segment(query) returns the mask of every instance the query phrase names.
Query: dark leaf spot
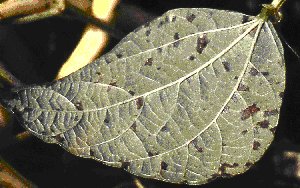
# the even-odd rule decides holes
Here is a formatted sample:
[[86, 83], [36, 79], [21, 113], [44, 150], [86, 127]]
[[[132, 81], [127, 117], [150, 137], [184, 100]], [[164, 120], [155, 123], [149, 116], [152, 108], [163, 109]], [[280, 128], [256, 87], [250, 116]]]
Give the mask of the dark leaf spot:
[[90, 156], [94, 157], [95, 156], [95, 152], [94, 151], [90, 149]]
[[112, 61], [106, 58], [105, 59], [106, 64], [110, 64], [111, 62]]
[[160, 153], [156, 153], [148, 152], [148, 156], [150, 157], [158, 155]]
[[237, 91], [249, 91], [249, 87], [241, 83], [240, 83], [237, 89]]
[[276, 127], [271, 128], [269, 129], [274, 135], [276, 131]]
[[235, 76], [234, 79], [236, 80], [240, 77], [237, 76]]
[[245, 15], [243, 15], [242, 22], [243, 24], [249, 21], [249, 16]]
[[262, 128], [268, 128], [270, 123], [268, 120], [263, 120], [265, 121], [258, 122], [257, 125], [258, 125]]
[[199, 54], [201, 54], [206, 47], [209, 42], [209, 41], [206, 34], [202, 34], [202, 35], [198, 37], [197, 42], [197, 44], [196, 49]]
[[275, 110], [270, 110], [264, 111], [264, 117], [273, 116], [280, 114], [279, 113], [277, 109], [273, 109]]
[[222, 113], [228, 113], [230, 109], [230, 107], [226, 105], [222, 111]]
[[253, 150], [258, 150], [261, 145], [258, 141], [254, 141], [253, 144]]
[[130, 163], [131, 162], [122, 162], [121, 168], [125, 169], [129, 169]]
[[180, 42], [181, 41], [177, 41], [173, 43], [173, 46], [176, 48], [179, 46]]
[[248, 131], [249, 130], [245, 130], [241, 132], [243, 136], [244, 135], [248, 132]]
[[235, 167], [240, 166], [236, 163], [232, 164], [224, 163], [220, 166], [219, 170], [220, 172], [222, 177], [229, 177], [233, 176], [231, 175], [227, 173], [226, 174], [226, 169], [229, 168], [237, 168]]
[[238, 100], [238, 98], [236, 94], [233, 94], [232, 98], [230, 98], [234, 101], [232, 102], [237, 102]]
[[254, 105], [249, 106], [245, 109], [242, 111], [242, 115], [241, 118], [242, 120], [246, 120], [247, 119], [251, 117], [249, 116], [252, 116], [259, 111], [260, 111], [260, 108], [257, 107], [256, 104], [252, 104]]
[[54, 138], [56, 141], [61, 143], [62, 142], [65, 140], [62, 134], [61, 134], [54, 136]]
[[160, 53], [162, 53], [162, 48], [157, 48], [157, 51]]
[[187, 21], [192, 22], [193, 22], [193, 20], [197, 17], [193, 14], [191, 14], [186, 17]]
[[116, 58], [122, 58], [123, 55], [119, 53], [115, 55], [118, 57]]
[[78, 115], [76, 114], [74, 118], [74, 121], [78, 121], [79, 119]]
[[269, 72], [262, 72], [261, 71], [262, 75], [267, 76], [269, 76]]
[[197, 141], [194, 139], [192, 142], [193, 145], [198, 152], [202, 153], [203, 152], [203, 148], [198, 146]]
[[157, 27], [159, 28], [163, 26], [164, 25], [164, 21], [160, 21]]
[[193, 55], [192, 54], [189, 58], [189, 60], [193, 61], [194, 59], [195, 61], [195, 56]]
[[259, 74], [258, 70], [252, 67], [249, 72], [251, 76], [257, 76]]
[[117, 85], [117, 80], [112, 80], [109, 84], [109, 85], [114, 86], [116, 87]]
[[136, 99], [136, 101], [137, 109], [141, 109], [143, 105], [144, 102], [142, 97], [140, 97]]
[[176, 21], [177, 17], [175, 16], [173, 16], [171, 21], [174, 22]]
[[165, 23], [168, 23], [169, 21], [169, 16], [166, 16], [165, 19]]
[[244, 165], [249, 168], [250, 167], [254, 164], [250, 162], [248, 162]]
[[146, 22], [144, 26], [145, 27], [149, 27], [150, 26], [150, 22]]
[[161, 129], [162, 132], [169, 132], [170, 130], [168, 126], [163, 126]]
[[231, 64], [229, 62], [225, 61], [222, 62], [222, 63], [226, 72], [230, 72], [232, 69]]
[[144, 65], [147, 66], [152, 66], [153, 62], [153, 58], [148, 58]]
[[177, 31], [174, 35], [174, 39], [176, 40], [180, 39], [179, 34]]
[[145, 32], [146, 36], [149, 36], [151, 32], [151, 29], [150, 29]]
[[135, 92], [130, 90], [128, 91], [130, 95], [134, 96], [135, 94]]
[[81, 102], [79, 101], [75, 103], [75, 108], [80, 111], [83, 111], [83, 106]]
[[137, 125], [135, 121], [131, 126], [132, 127], [130, 127], [132, 131], [136, 132], [137, 130]]
[[283, 98], [284, 96], [284, 92], [280, 92], [279, 95], [280, 98]]
[[161, 68], [162, 67], [157, 67], [157, 70], [160, 70]]
[[163, 170], [167, 170], [168, 166], [168, 164], [166, 162], [162, 161], [161, 164], [161, 169]]
[[110, 127], [110, 123], [111, 119], [109, 111], [107, 109], [106, 114], [106, 116], [104, 120], [105, 125], [109, 127]]

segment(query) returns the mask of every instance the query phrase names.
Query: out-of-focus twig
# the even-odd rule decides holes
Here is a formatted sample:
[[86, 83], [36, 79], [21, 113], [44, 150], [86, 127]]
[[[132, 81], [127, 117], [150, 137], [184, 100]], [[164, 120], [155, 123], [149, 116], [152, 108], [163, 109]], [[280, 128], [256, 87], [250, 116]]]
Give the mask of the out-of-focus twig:
[[46, 0], [7, 0], [0, 4], [0, 20], [10, 19], [16, 23], [23, 23], [35, 21], [62, 13], [69, 5], [76, 6], [78, 10], [88, 12], [91, 5], [91, 0], [50, 0], [52, 1]]
[[142, 183], [138, 178], [134, 178], [134, 180], [133, 181], [136, 187], [137, 188], [145, 188]]
[[27, 188], [36, 187], [35, 185], [25, 178], [19, 173], [15, 170], [0, 157], [0, 187], [11, 188]]
[[10, 120], [10, 116], [9, 114], [1, 104], [0, 105], [0, 129], [4, 128], [10, 123], [8, 123]]
[[14, 75], [7, 70], [6, 70], [4, 66], [0, 63], [0, 82], [7, 85], [14, 87], [15, 86], [19, 86], [21, 83]]
[[[85, 30], [80, 41], [77, 46], [69, 58], [64, 64], [61, 68], [56, 78], [59, 79], [66, 76], [93, 61], [98, 55], [102, 53], [108, 41], [108, 34], [104, 30], [93, 25], [88, 25]], [[115, 8], [119, 2], [119, 0], [94, 0], [92, 7], [92, 16], [101, 20], [108, 24], [112, 20], [113, 16], [113, 12]]]

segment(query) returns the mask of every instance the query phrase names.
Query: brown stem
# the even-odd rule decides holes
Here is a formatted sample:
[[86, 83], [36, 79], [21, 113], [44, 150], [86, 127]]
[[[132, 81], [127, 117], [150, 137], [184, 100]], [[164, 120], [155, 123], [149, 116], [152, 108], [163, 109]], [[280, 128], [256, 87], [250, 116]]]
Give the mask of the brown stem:
[[2, 83], [13, 87], [21, 85], [21, 82], [11, 73], [7, 70], [6, 70], [4, 66], [0, 63], [0, 83]]
[[20, 187], [25, 188], [36, 187], [35, 185], [30, 182], [30, 181], [23, 177], [20, 173], [15, 170], [7, 163], [0, 157], [0, 187], [13, 188]]

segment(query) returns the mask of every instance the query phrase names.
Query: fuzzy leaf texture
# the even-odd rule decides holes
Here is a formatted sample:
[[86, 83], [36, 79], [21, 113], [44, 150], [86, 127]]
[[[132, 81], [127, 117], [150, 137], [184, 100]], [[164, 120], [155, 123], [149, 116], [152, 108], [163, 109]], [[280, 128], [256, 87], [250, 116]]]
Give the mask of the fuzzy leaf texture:
[[183, 8], [169, 11], [160, 17], [130, 33], [111, 51], [91, 64], [64, 78], [49, 84], [14, 89], [13, 99], [4, 99], [4, 103], [18, 115], [24, 127], [34, 135], [46, 142], [58, 144], [75, 155], [86, 158], [91, 158], [113, 167], [121, 167], [135, 175], [175, 183], [204, 184], [218, 177], [227, 177], [245, 172], [254, 163], [261, 157], [273, 139], [278, 120], [285, 83], [285, 71], [282, 45], [271, 23], [255, 17], [229, 11], [199, 8]]

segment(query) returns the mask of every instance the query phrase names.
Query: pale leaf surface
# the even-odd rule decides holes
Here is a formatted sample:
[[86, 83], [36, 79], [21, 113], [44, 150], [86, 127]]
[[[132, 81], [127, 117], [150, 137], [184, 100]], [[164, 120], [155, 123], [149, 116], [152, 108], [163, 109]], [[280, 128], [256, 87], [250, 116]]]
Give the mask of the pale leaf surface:
[[155, 20], [139, 28], [124, 38], [114, 49], [91, 64], [63, 79], [46, 85], [15, 89], [16, 97], [6, 101], [13, 111], [18, 113], [25, 128], [44, 141], [59, 144], [68, 151], [81, 157], [92, 158], [114, 167], [121, 167], [136, 175], [175, 183], [202, 184], [222, 175], [226, 177], [244, 172], [261, 157], [273, 139], [278, 120], [285, 83], [285, 72], [282, 46], [271, 23], [236, 12], [207, 9], [178, 9], [169, 11]]

